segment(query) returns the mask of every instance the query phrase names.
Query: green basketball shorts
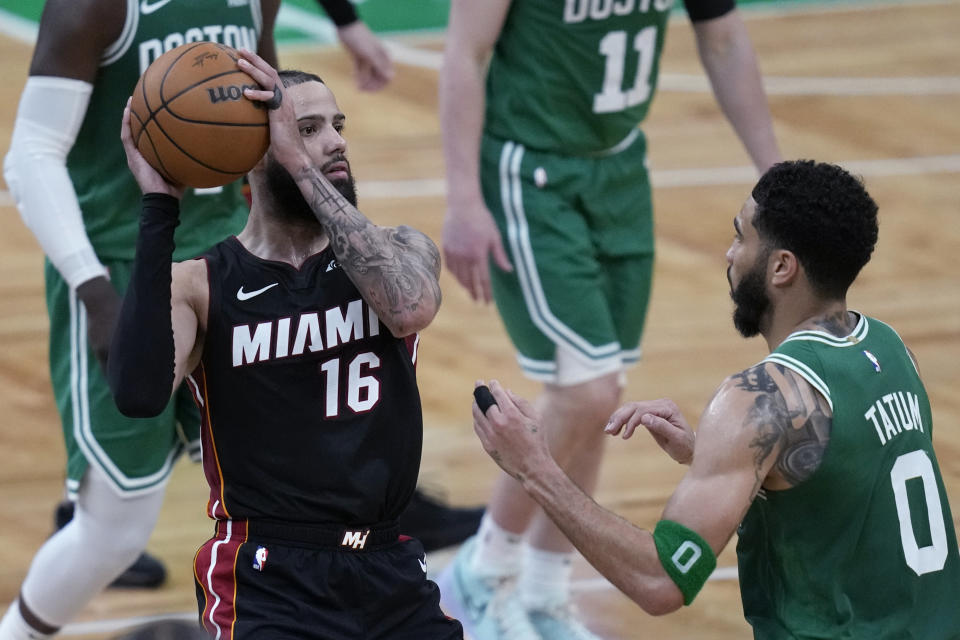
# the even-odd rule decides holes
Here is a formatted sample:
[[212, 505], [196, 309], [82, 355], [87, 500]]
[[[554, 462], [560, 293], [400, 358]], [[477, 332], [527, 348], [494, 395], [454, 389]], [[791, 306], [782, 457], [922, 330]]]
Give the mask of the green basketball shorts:
[[[87, 341], [87, 315], [81, 302], [48, 261], [45, 270], [47, 303], [50, 325], [49, 360], [55, 401], [61, 417], [67, 452], [67, 492], [74, 497], [88, 464], [94, 464], [104, 471], [119, 493], [131, 495], [151, 490], [167, 481], [175, 460], [185, 447], [190, 449], [192, 457], [199, 452], [199, 412], [185, 384], [159, 417], [148, 419], [134, 419], [123, 416], [116, 407], [104, 373]], [[113, 284], [121, 294], [129, 283], [132, 261], [116, 261], [106, 263]]]
[[518, 353], [518, 361], [528, 377], [559, 385], [571, 385], [623, 370], [640, 360], [639, 346], [651, 289], [654, 252], [651, 187], [645, 164], [646, 140], [639, 130], [631, 143], [611, 154], [588, 157], [567, 156], [530, 150], [519, 144], [484, 136], [481, 153], [481, 179], [485, 202], [495, 218], [514, 270], [505, 273], [491, 262], [493, 293], [501, 317]]

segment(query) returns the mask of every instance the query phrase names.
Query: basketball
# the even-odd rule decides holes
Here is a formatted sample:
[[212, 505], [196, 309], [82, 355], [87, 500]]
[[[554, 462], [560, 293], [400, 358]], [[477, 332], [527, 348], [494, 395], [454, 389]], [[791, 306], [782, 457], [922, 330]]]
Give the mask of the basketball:
[[216, 187], [227, 184], [243, 176], [261, 159], [269, 144], [268, 112], [261, 104], [243, 97], [243, 88], [259, 88], [251, 78], [237, 68], [238, 52], [232, 48], [212, 42], [196, 42], [182, 45], [163, 54], [148, 67], [137, 83], [132, 97], [130, 122], [133, 141], [142, 155], [165, 179], [174, 184], [198, 188]]

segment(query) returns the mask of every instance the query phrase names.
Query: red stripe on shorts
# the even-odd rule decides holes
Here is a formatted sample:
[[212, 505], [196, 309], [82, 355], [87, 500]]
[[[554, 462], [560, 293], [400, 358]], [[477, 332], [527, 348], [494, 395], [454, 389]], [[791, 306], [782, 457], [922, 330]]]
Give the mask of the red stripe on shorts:
[[201, 621], [206, 631], [216, 640], [233, 640], [233, 628], [236, 618], [235, 600], [236, 596], [236, 565], [240, 547], [247, 539], [247, 525], [245, 521], [224, 520], [218, 522], [218, 533], [201, 547], [195, 558], [195, 577], [205, 595], [205, 603]]

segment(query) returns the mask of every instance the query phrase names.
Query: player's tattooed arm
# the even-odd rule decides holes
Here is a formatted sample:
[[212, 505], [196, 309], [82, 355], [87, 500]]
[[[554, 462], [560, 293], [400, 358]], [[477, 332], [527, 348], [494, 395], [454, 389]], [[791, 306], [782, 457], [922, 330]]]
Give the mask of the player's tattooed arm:
[[[754, 396], [751, 406], [744, 420], [743, 427], [755, 433], [750, 444], [753, 451], [758, 484], [766, 483], [770, 488], [782, 489], [795, 486], [810, 477], [820, 464], [829, 441], [832, 423], [832, 413], [822, 397], [804, 380], [792, 371], [778, 364], [761, 363], [732, 377], [738, 388]], [[774, 455], [772, 467], [769, 463]]]
[[434, 317], [441, 303], [439, 280], [441, 265], [439, 250], [428, 236], [408, 226], [381, 227], [374, 224], [352, 205], [322, 174], [316, 167], [304, 168], [299, 179], [308, 181], [311, 187], [308, 202], [329, 235], [332, 248], [340, 264], [385, 325], [399, 338], [425, 328]]

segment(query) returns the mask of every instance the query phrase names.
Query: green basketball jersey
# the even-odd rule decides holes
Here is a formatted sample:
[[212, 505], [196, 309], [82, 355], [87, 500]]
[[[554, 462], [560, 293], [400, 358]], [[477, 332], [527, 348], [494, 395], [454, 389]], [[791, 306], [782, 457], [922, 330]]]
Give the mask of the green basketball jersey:
[[[140, 76], [150, 63], [166, 51], [185, 43], [208, 40], [256, 51], [262, 24], [259, 0], [127, 0], [125, 26], [118, 40], [105, 50], [95, 81], [88, 109], [77, 139], [68, 157], [68, 169], [80, 203], [86, 230], [96, 252], [102, 260], [133, 259], [138, 226], [140, 190], [128, 168], [119, 135], [119, 128], [122, 111]], [[247, 210], [239, 182], [222, 188], [197, 192], [189, 189], [181, 207], [181, 224], [177, 230], [175, 260], [183, 260], [199, 254], [226, 236], [239, 232], [245, 222]]]
[[785, 491], [761, 491], [741, 524], [737, 549], [744, 611], [756, 637], [781, 640], [822, 638], [942, 640], [960, 638], [960, 558], [950, 508], [933, 447], [931, 411], [925, 389], [904, 344], [892, 328], [864, 315], [851, 335], [841, 339], [823, 332], [803, 331], [792, 334], [765, 360], [789, 368], [803, 377], [827, 400], [833, 410], [832, 433], [820, 466], [805, 482]]
[[532, 149], [568, 154], [593, 154], [614, 148], [635, 130], [646, 114], [655, 91], [661, 53], [673, 0], [513, 0], [492, 56], [487, 77], [485, 131], [500, 139], [516, 141]]

